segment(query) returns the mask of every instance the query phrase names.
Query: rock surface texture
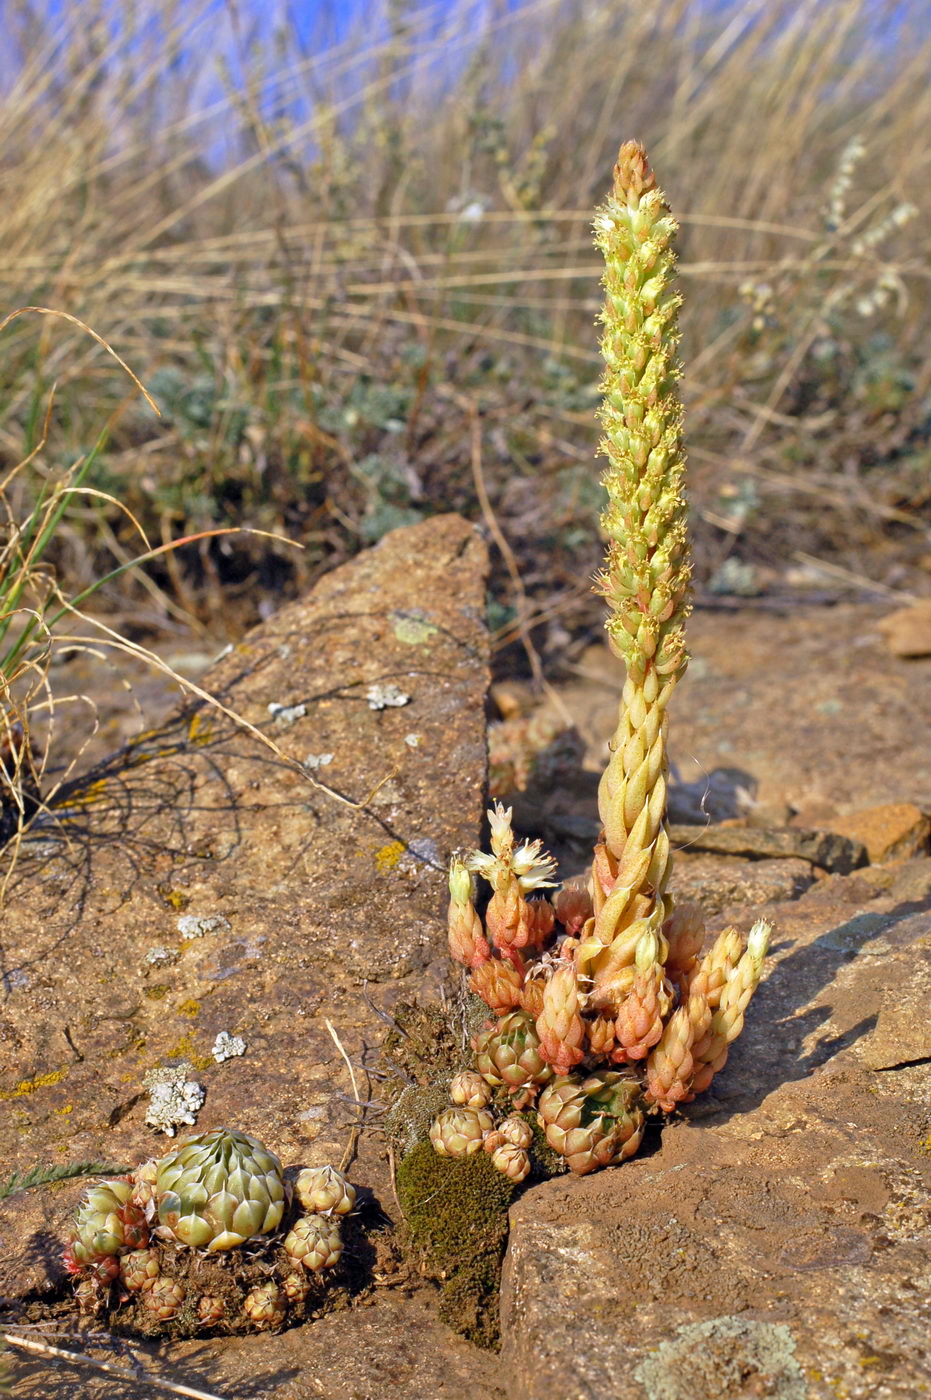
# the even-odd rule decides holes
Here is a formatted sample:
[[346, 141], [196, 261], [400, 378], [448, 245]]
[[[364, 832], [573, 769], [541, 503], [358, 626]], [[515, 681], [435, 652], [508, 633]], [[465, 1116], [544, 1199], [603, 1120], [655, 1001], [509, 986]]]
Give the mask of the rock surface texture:
[[[206, 1094], [196, 1129], [235, 1125], [264, 1140], [287, 1163], [339, 1162], [358, 1111], [345, 1064], [327, 1027], [329, 1021], [354, 1064], [361, 1099], [378, 1098], [366, 1072], [397, 998], [436, 997], [446, 976], [445, 867], [452, 849], [477, 843], [483, 814], [488, 640], [484, 622], [485, 547], [473, 527], [449, 515], [386, 537], [379, 546], [322, 579], [307, 598], [284, 608], [224, 657], [205, 679], [205, 687], [275, 742], [280, 757], [205, 705], [189, 707], [74, 788], [54, 823], [32, 833], [19, 856], [2, 916], [4, 1002], [0, 1095], [0, 1173], [79, 1158], [130, 1163], [169, 1148], [169, 1138], [146, 1127], [146, 1072], [186, 1061]], [[391, 1391], [409, 1400], [497, 1395], [491, 1359], [451, 1337], [420, 1300], [376, 1292], [350, 1326], [346, 1314], [274, 1337], [174, 1347], [155, 1367], [222, 1394], [348, 1398]], [[51, 1287], [61, 1276], [59, 1232], [82, 1187], [13, 1196], [0, 1210], [0, 1295]], [[394, 1213], [382, 1140], [365, 1133], [351, 1173]], [[221, 1030], [245, 1040], [245, 1054], [216, 1063], [211, 1050]], [[93, 1375], [74, 1372], [59, 1393], [95, 1395]], [[35, 1394], [48, 1394], [48, 1371], [37, 1373]]]
[[513, 1400], [585, 1400], [594, 1394], [628, 1400], [736, 1400], [740, 1397], [915, 1397], [930, 1393], [931, 1176], [927, 1008], [931, 985], [931, 920], [883, 901], [870, 912], [819, 893], [776, 908], [777, 935], [768, 973], [742, 1035], [710, 1092], [621, 1169], [576, 1181], [557, 1179], [525, 1196], [513, 1208], [502, 1299], [505, 1368], [515, 1377]]
[[[714, 909], [713, 930], [733, 921], [745, 928], [763, 902], [776, 928], [767, 971], [725, 1067], [711, 1089], [621, 1168], [576, 1180], [558, 1178], [524, 1195], [513, 1207], [502, 1294], [503, 1363], [512, 1385], [508, 1400], [608, 1400], [726, 1400], [762, 1396], [780, 1400], [907, 1400], [931, 1394], [931, 906], [926, 816], [931, 806], [931, 663], [890, 659], [876, 628], [877, 609], [850, 606], [794, 617], [697, 615], [690, 633], [696, 659], [672, 715], [673, 754], [679, 762], [681, 820], [698, 821], [706, 794], [718, 820], [749, 819], [747, 829], [711, 826], [707, 846], [720, 852], [751, 848], [781, 858], [741, 861], [731, 854], [683, 855], [671, 883]], [[787, 822], [807, 808], [803, 827], [822, 826], [861, 843], [889, 864], [802, 877], [799, 859], [785, 859]], [[596, 683], [613, 663], [595, 648], [585, 661], [590, 680], [563, 693], [595, 761], [613, 722], [613, 697]], [[761, 810], [778, 831], [761, 839], [753, 830]], [[797, 876], [800, 898], [786, 898], [788, 875]]]
[[[714, 909], [711, 930], [767, 912], [776, 927], [765, 981], [712, 1092], [647, 1141], [640, 1156], [616, 1169], [530, 1188], [514, 1206], [502, 1289], [502, 1357], [470, 1347], [438, 1324], [433, 1300], [412, 1278], [384, 1279], [355, 1307], [286, 1333], [134, 1348], [145, 1370], [225, 1397], [432, 1400], [907, 1400], [931, 1394], [931, 1038], [931, 860], [921, 840], [876, 866], [814, 850], [808, 832], [882, 803], [931, 810], [931, 660], [890, 658], [876, 627], [877, 609], [853, 606], [791, 616], [698, 614], [691, 635], [696, 661], [671, 717], [682, 821], [702, 823], [701, 792], [692, 808], [684, 798], [707, 775], [717, 821], [764, 813], [779, 837], [732, 836], [680, 863], [684, 882]], [[72, 791], [64, 837], [51, 825], [32, 834], [18, 864], [3, 916], [2, 1170], [85, 1157], [132, 1161], [169, 1145], [146, 1126], [145, 1072], [186, 1059], [207, 1094], [197, 1129], [229, 1123], [261, 1137], [288, 1162], [339, 1161], [355, 1116], [348, 1072], [325, 1024], [329, 1019], [356, 1068], [360, 1097], [378, 1098], [372, 1055], [398, 998], [435, 999], [448, 972], [443, 921], [446, 856], [477, 841], [482, 818], [487, 640], [482, 620], [484, 549], [470, 526], [449, 516], [393, 534], [244, 639], [209, 675], [207, 687], [270, 736], [301, 772], [205, 708], [189, 709]], [[81, 1187], [17, 1195], [0, 1207], [0, 1294], [39, 1292], [59, 1276], [57, 1234]], [[17, 1394], [136, 1400], [158, 1393], [147, 1378], [124, 1384], [83, 1371], [17, 1363]], [[597, 679], [564, 691], [596, 764], [615, 717], [617, 685], [607, 664]], [[352, 1174], [396, 1217], [382, 1138], [373, 1119], [363, 1132]], [[590, 826], [594, 795], [581, 784], [567, 798], [554, 780], [551, 810]], [[220, 1030], [246, 1041], [245, 1054], [216, 1064], [210, 1051]]]

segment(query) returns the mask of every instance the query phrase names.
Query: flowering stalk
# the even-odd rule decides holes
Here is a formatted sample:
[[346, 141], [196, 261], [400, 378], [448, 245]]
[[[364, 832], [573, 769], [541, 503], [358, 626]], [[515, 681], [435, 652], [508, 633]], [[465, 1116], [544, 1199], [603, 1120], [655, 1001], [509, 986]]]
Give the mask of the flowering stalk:
[[[690, 576], [681, 407], [678, 395], [678, 308], [673, 241], [677, 228], [639, 145], [627, 142], [617, 158], [612, 192], [595, 217], [595, 238], [604, 255], [602, 452], [609, 462], [602, 479], [609, 498], [601, 520], [608, 542], [605, 566], [596, 584], [609, 605], [608, 638], [627, 668], [618, 722], [599, 792], [600, 834], [587, 884], [571, 880], [550, 900], [529, 895], [554, 883], [554, 863], [537, 841], [515, 845], [510, 812], [499, 805], [490, 813], [491, 851], [453, 862], [450, 942], [454, 957], [471, 969], [470, 985], [497, 1017], [475, 1038], [476, 1068], [487, 1084], [521, 1108], [535, 1103], [549, 1143], [577, 1173], [620, 1162], [637, 1150], [647, 1112], [672, 1112], [710, 1084], [742, 1027], [747, 1005], [760, 979], [770, 928], [760, 920], [745, 943], [735, 929], [725, 929], [702, 960], [703, 917], [694, 904], [674, 909], [668, 888], [672, 860], [666, 819], [668, 701], [688, 662], [683, 628], [689, 611]], [[510, 1157], [527, 1149], [504, 1139], [495, 1126], [482, 1139], [494, 1163], [515, 1180], [523, 1179], [525, 1163]], [[472, 900], [469, 871], [491, 886], [484, 926]], [[440, 1143], [461, 1125], [446, 1113], [436, 1128]]]
[[683, 478], [685, 465], [677, 358], [679, 294], [674, 289], [676, 225], [648, 166], [643, 148], [632, 142], [622, 146], [614, 172], [614, 188], [595, 218], [595, 239], [605, 258], [602, 351], [604, 358], [601, 450], [609, 462], [602, 479], [609, 497], [601, 522], [608, 539], [607, 562], [597, 582], [610, 607], [607, 629], [612, 650], [626, 663], [627, 675], [609, 761], [599, 786], [599, 811], [605, 836], [596, 857], [595, 922], [579, 953], [580, 970], [593, 976], [596, 988], [623, 993], [625, 979], [617, 975], [633, 963], [642, 930], [659, 934], [671, 910], [665, 894], [671, 862], [665, 819], [667, 774], [666, 711], [671, 694], [688, 661], [684, 638], [691, 575]]

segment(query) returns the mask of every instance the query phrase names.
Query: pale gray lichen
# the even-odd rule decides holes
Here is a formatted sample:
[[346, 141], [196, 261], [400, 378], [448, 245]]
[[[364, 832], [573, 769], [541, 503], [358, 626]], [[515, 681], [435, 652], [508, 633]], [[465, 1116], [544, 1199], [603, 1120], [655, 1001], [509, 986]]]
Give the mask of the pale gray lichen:
[[233, 1036], [225, 1030], [217, 1034], [211, 1053], [217, 1063], [221, 1063], [230, 1058], [242, 1056], [247, 1048], [244, 1039], [238, 1036]]
[[410, 695], [404, 692], [396, 685], [392, 683], [387, 685], [373, 684], [369, 686], [366, 692], [366, 697], [369, 707], [374, 710], [380, 710], [391, 707], [400, 707], [409, 703], [411, 699]]
[[193, 1074], [193, 1066], [185, 1060], [173, 1065], [155, 1068], [147, 1072], [143, 1079], [143, 1086], [149, 1092], [151, 1101], [144, 1120], [148, 1127], [174, 1138], [178, 1125], [194, 1126], [198, 1112], [205, 1100], [205, 1092], [202, 1086], [188, 1076]]
[[154, 966], [163, 966], [171, 963], [175, 960], [177, 955], [172, 950], [160, 945], [151, 948], [145, 956], [145, 962]]
[[404, 741], [407, 746], [413, 749], [417, 748], [421, 745], [422, 739], [422, 735], [418, 733], [413, 732], [405, 735]]
[[226, 932], [231, 931], [231, 924], [224, 916], [216, 914], [212, 915], [199, 915], [187, 914], [181, 916], [177, 922], [177, 930], [182, 937], [187, 938], [201, 937], [211, 933]]
[[633, 1374], [651, 1400], [696, 1400], [700, 1395], [732, 1400], [754, 1393], [752, 1386], [762, 1385], [772, 1400], [805, 1400], [807, 1390], [803, 1370], [795, 1355], [795, 1339], [787, 1325], [756, 1321], [735, 1316], [723, 1316], [709, 1321], [681, 1326], [672, 1339], [661, 1344], [653, 1355], [642, 1361]]
[[307, 713], [307, 706], [303, 702], [289, 706], [276, 702], [268, 703], [267, 708], [277, 727], [282, 728], [286, 727], [305, 717]]
[[312, 770], [317, 770], [332, 763], [334, 757], [334, 753], [322, 753], [320, 754], [308, 753], [304, 760], [304, 766]]

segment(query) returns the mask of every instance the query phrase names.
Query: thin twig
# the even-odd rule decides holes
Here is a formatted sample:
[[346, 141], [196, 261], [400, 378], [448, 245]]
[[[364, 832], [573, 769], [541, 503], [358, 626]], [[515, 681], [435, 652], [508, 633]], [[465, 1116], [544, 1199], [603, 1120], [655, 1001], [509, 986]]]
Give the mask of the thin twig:
[[[362, 1110], [363, 1118], [365, 1101], [360, 1096], [353, 1065], [335, 1029], [329, 1019], [325, 1018], [324, 1023], [347, 1067], [352, 1085], [355, 1103]], [[353, 1159], [361, 1130], [361, 1123], [352, 1124], [347, 1145], [340, 1163], [339, 1171], [344, 1171]], [[370, 1085], [366, 1073], [366, 1095], [371, 1094]]]
[[[130, 1383], [137, 1384], [139, 1379], [121, 1367], [89, 1357], [84, 1353], [74, 1352], [31, 1338], [20, 1337], [10, 1333], [2, 1333], [2, 1340], [12, 1347], [36, 1354], [51, 1357], [80, 1365], [86, 1365]], [[166, 1379], [157, 1375], [147, 1374], [144, 1381], [147, 1385], [195, 1400], [224, 1400], [221, 1396]]]
[[917, 601], [917, 595], [906, 591], [896, 589], [879, 581], [864, 577], [841, 566], [816, 557], [802, 551], [795, 551], [793, 556], [796, 560], [829, 576], [846, 582], [864, 592], [874, 592], [910, 605]]

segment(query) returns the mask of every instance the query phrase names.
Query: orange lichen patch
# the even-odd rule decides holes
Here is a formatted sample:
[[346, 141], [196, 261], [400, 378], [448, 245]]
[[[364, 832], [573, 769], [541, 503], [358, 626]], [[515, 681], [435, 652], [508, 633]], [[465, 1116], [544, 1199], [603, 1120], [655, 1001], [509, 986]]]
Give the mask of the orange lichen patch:
[[69, 1073], [68, 1067], [58, 1070], [52, 1071], [34, 1078], [21, 1081], [13, 1090], [0, 1090], [0, 1101], [7, 1101], [29, 1095], [43, 1088], [52, 1086], [60, 1082]]
[[406, 851], [406, 846], [401, 841], [395, 841], [384, 846], [375, 853], [375, 862], [379, 873], [386, 874], [395, 869]]

